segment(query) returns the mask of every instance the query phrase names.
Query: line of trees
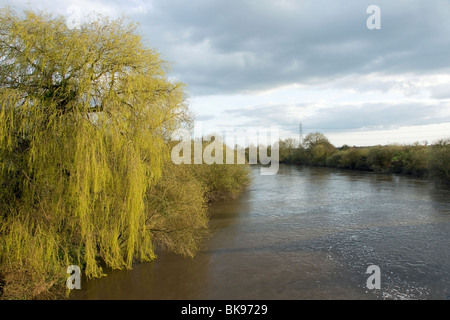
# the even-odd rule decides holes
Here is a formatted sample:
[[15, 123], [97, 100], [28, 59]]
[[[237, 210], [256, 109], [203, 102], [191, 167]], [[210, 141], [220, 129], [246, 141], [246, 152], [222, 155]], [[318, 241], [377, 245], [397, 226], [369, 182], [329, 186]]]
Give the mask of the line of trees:
[[69, 28], [64, 17], [39, 12], [27, 11], [20, 15], [8, 8], [0, 10], [0, 299], [38, 298], [65, 287], [68, 265], [79, 265], [87, 279], [104, 276], [102, 265], [118, 269], [130, 269], [133, 263], [154, 260], [159, 247], [190, 257], [196, 253], [202, 238], [209, 232], [207, 203], [212, 200], [237, 194], [249, 180], [246, 166], [173, 165], [170, 158], [170, 136], [173, 131], [189, 124], [192, 118], [186, 102], [184, 84], [168, 79], [168, 65], [157, 52], [144, 46], [135, 26], [124, 21], [99, 17], [83, 24], [78, 28]]
[[356, 170], [371, 171], [381, 173], [393, 173], [436, 178], [441, 180], [450, 181], [450, 139], [442, 139], [430, 145], [422, 145], [418, 143], [410, 145], [392, 145], [364, 147], [352, 147], [345, 145], [341, 147], [337, 148], [331, 144], [326, 136], [319, 132], [307, 134], [301, 147], [295, 139], [290, 138], [279, 142], [280, 158], [280, 162], [319, 166], [323, 166]]

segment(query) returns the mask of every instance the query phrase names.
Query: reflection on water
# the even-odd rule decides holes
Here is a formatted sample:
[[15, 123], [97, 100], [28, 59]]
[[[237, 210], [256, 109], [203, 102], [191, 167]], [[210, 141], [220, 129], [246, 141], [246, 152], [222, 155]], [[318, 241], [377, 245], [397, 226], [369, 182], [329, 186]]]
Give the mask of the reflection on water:
[[[107, 271], [108, 277], [83, 283], [83, 289], [74, 295], [74, 299], [341, 299], [450, 299], [450, 188], [415, 178], [319, 168], [309, 168], [281, 165], [278, 175], [261, 177], [258, 170], [253, 171], [254, 180], [249, 190], [238, 199], [214, 204], [211, 210], [211, 223], [214, 229], [213, 236], [206, 241], [200, 254], [193, 259], [187, 259], [171, 254], [161, 253], [155, 262], [135, 265], [132, 271]], [[381, 290], [366, 289], [367, 267], [374, 264], [381, 268]]]

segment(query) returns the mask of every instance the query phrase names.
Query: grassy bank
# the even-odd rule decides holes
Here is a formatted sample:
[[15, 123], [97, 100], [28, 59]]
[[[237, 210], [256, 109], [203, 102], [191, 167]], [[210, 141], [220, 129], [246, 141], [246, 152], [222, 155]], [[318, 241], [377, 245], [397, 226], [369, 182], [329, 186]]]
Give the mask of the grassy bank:
[[425, 177], [442, 181], [450, 182], [450, 139], [442, 139], [430, 145], [425, 145], [417, 143], [410, 145], [393, 145], [362, 147], [356, 147], [344, 146], [337, 148], [333, 146], [323, 134], [315, 133], [306, 137], [304, 146], [298, 147], [292, 139], [288, 140], [280, 141], [280, 158], [281, 162], [348, 169], [354, 170], [369, 171], [380, 173], [391, 173]]

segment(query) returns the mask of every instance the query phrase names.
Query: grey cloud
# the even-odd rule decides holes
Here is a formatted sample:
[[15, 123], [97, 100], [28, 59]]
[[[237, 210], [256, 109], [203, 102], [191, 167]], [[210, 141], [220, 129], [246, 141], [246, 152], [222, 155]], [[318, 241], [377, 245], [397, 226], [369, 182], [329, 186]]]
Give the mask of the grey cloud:
[[[324, 83], [351, 74], [364, 74], [375, 72], [382, 74], [431, 74], [437, 72], [448, 72], [450, 67], [450, 26], [448, 19], [450, 4], [447, 0], [424, 1], [420, 0], [375, 0], [381, 9], [382, 30], [370, 30], [366, 29], [367, 9], [375, 1], [369, 0], [350, 1], [346, 0], [197, 0], [109, 1], [104, 0], [57, 3], [44, 0], [39, 2], [31, 1], [31, 6], [65, 13], [64, 7], [73, 4], [88, 5], [87, 10], [103, 7], [114, 13], [122, 11], [134, 21], [140, 21], [140, 30], [150, 45], [162, 53], [163, 57], [173, 63], [172, 72], [180, 81], [185, 82], [193, 95], [208, 94], [222, 94], [251, 91], [257, 91], [293, 83]], [[27, 7], [28, 0], [0, 0], [0, 4], [8, 4], [21, 8]]]
[[213, 115], [200, 115], [195, 118], [196, 121], [206, 121], [210, 120], [215, 119], [215, 116]]
[[[450, 26], [445, 12], [450, 13], [450, 3], [444, 0], [436, 0], [432, 2], [414, 1], [377, 1], [382, 11], [382, 30], [367, 30], [365, 23], [368, 16], [366, 9], [373, 1], [289, 1], [248, 0], [228, 1], [195, 0], [187, 2], [179, 0], [154, 1], [154, 10], [141, 21], [143, 29], [155, 46], [175, 62], [173, 70], [179, 79], [189, 84], [194, 94], [213, 93], [224, 93], [253, 90], [260, 90], [291, 83], [311, 83], [325, 81], [353, 73], [358, 74], [378, 72], [387, 74], [442, 71], [450, 66]], [[282, 7], [283, 3], [292, 3], [291, 7]], [[187, 49], [196, 47], [204, 49], [199, 51]]]
[[434, 87], [433, 87], [430, 89], [431, 95], [432, 98], [437, 99], [450, 99], [450, 85], [448, 84], [444, 85], [442, 85]]
[[321, 109], [308, 126], [322, 128], [332, 131], [355, 129], [387, 129], [396, 128], [400, 126], [406, 126], [432, 124], [446, 122], [450, 121], [450, 115], [445, 118], [441, 118], [440, 111], [442, 107], [440, 104], [407, 102], [398, 104], [386, 103], [365, 103], [364, 106], [360, 105], [354, 106], [341, 106], [333, 108]]
[[[241, 109], [228, 110], [227, 113], [232, 113], [238, 117], [244, 117], [248, 119], [243, 125], [252, 126], [258, 125], [275, 126], [290, 132], [294, 134], [298, 134], [299, 122], [302, 122], [305, 133], [310, 132], [319, 131], [325, 133], [334, 133], [363, 130], [375, 130], [396, 128], [403, 126], [423, 125], [450, 122], [450, 114], [443, 116], [441, 112], [443, 106], [439, 104], [420, 102], [408, 102], [393, 104], [386, 102], [375, 102], [362, 104], [330, 106], [318, 109], [315, 113], [311, 114], [304, 112], [310, 107], [306, 104], [298, 104], [294, 107], [297, 111], [297, 115], [305, 114], [305, 116], [292, 116], [293, 113], [292, 106], [278, 105], [264, 105]], [[449, 108], [450, 104], [446, 104], [445, 107]]]

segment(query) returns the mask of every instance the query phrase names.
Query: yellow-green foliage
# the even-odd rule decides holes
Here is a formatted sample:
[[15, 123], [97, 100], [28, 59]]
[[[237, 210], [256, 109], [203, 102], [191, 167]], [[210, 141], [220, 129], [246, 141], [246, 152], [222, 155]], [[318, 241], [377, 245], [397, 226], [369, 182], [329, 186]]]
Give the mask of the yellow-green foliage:
[[369, 150], [366, 148], [350, 148], [341, 152], [341, 158], [338, 165], [339, 167], [360, 170], [366, 170], [367, 168], [366, 163]]
[[156, 52], [144, 46], [134, 26], [119, 20], [111, 21], [104, 17], [82, 25], [80, 29], [68, 29], [64, 18], [28, 11], [22, 18], [9, 9], [3, 9], [0, 16], [0, 157], [0, 274], [4, 276], [19, 268], [30, 271], [29, 280], [34, 283], [53, 280], [63, 282], [67, 266], [72, 263], [82, 266], [88, 278], [102, 276], [99, 258], [114, 268], [130, 268], [134, 260], [147, 261], [154, 258], [153, 233], [150, 227], [154, 225], [149, 214], [149, 205], [146, 201], [162, 174], [165, 151], [164, 136], [179, 125], [180, 118], [186, 114], [182, 85], [166, 78], [167, 67]]
[[149, 213], [147, 226], [153, 233], [156, 244], [163, 248], [192, 258], [198, 250], [202, 239], [207, 235], [209, 230], [207, 204], [205, 194], [207, 189], [205, 185], [195, 177], [192, 171], [193, 166], [184, 164], [178, 165], [168, 162], [165, 166], [163, 173], [163, 178], [153, 187], [148, 192], [148, 211]]
[[[204, 163], [191, 166], [192, 174], [205, 186], [206, 197], [209, 202], [236, 197], [250, 182], [250, 174], [248, 164], [238, 164], [238, 157], [237, 150], [231, 148], [224, 144], [222, 148], [223, 159], [221, 164], [214, 163], [209, 165]], [[227, 163], [227, 154], [233, 155], [233, 159], [232, 163]], [[203, 142], [202, 148], [203, 152], [209, 144], [209, 142]], [[195, 156], [193, 152], [191, 156]]]
[[250, 181], [248, 167], [247, 165], [241, 165], [215, 164], [209, 165], [203, 164], [193, 166], [194, 174], [206, 187], [206, 196], [209, 201], [216, 201], [236, 197]]
[[104, 275], [100, 263], [116, 269], [131, 268], [133, 261], [148, 261], [155, 258], [157, 246], [191, 258], [197, 252], [202, 238], [208, 233], [207, 201], [236, 195], [248, 181], [248, 167], [241, 165], [175, 165], [171, 162], [169, 136], [191, 117], [185, 103], [183, 85], [166, 79], [167, 65], [156, 52], [144, 46], [133, 25], [103, 17], [84, 24], [78, 29], [68, 29], [63, 18], [27, 11], [22, 19], [9, 9], [3, 9], [0, 18], [0, 189], [0, 298], [34, 298], [54, 287], [61, 288], [65, 283], [67, 266], [74, 264], [80, 266], [88, 279]]

